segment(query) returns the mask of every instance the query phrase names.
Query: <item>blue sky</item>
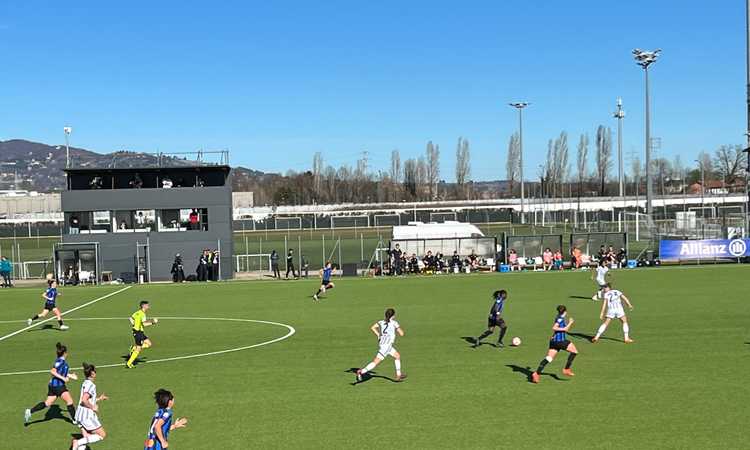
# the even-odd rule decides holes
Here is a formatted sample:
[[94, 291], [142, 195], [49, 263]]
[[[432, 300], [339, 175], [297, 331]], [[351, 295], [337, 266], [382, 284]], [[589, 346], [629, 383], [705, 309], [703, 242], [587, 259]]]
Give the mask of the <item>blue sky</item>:
[[617, 128], [611, 114], [618, 96], [623, 97], [625, 112], [624, 154], [643, 151], [643, 74], [630, 55], [632, 48], [663, 48], [663, 56], [652, 68], [653, 134], [662, 138], [661, 154], [693, 162], [697, 153], [724, 144], [742, 144], [745, 127], [745, 42], [744, 1], [545, 1], [521, 0], [450, 2], [428, 1], [388, 2], [188, 2], [45, 2], [10, 0], [0, 3], [0, 140], [21, 138], [55, 144], [63, 142], [62, 126], [74, 126], [71, 144], [103, 152], [122, 149], [157, 151], [229, 148], [233, 163], [271, 172], [310, 168], [313, 153], [321, 150], [326, 164], [352, 164], [367, 149], [373, 167], [387, 169], [391, 150], [397, 147], [404, 159], [422, 154], [429, 139], [441, 146], [443, 179], [453, 180], [456, 140], [462, 135], [471, 141], [473, 178], [483, 180], [504, 178], [507, 141], [517, 126], [517, 115], [506, 103], [521, 99], [533, 102], [525, 115], [525, 169], [527, 179], [534, 177], [546, 151], [547, 140], [567, 130], [573, 154], [579, 133], [593, 134], [599, 123]]

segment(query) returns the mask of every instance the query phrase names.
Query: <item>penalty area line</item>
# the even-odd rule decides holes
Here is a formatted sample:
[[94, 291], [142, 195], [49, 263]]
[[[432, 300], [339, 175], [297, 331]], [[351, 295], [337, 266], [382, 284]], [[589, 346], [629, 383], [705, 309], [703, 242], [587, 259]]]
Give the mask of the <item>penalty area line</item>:
[[[83, 308], [91, 305], [125, 291], [131, 288], [133, 286], [126, 286], [126, 287], [97, 298], [88, 302], [73, 308], [61, 313], [61, 316], [64, 316], [68, 314], [76, 311]], [[0, 341], [2, 341], [26, 331], [40, 325], [52, 320], [56, 320], [56, 315], [51, 317], [43, 320], [6, 335], [0, 337]]]

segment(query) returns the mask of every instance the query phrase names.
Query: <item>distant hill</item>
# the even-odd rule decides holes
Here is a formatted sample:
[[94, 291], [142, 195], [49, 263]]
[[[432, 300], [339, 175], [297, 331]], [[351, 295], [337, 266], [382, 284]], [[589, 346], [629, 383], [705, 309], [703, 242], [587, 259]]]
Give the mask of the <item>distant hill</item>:
[[[13, 189], [23, 189], [44, 192], [58, 191], [64, 189], [65, 181], [63, 170], [65, 166], [66, 154], [65, 146], [59, 145], [53, 146], [19, 139], [0, 141], [0, 190]], [[70, 157], [76, 167], [143, 167], [154, 166], [157, 162], [157, 156], [148, 153], [125, 151], [102, 154], [76, 147], [70, 147]], [[278, 174], [270, 174], [242, 167], [234, 167], [234, 189], [238, 191], [251, 190], [258, 185], [280, 177]], [[170, 165], [190, 164], [191, 162], [172, 157]]]

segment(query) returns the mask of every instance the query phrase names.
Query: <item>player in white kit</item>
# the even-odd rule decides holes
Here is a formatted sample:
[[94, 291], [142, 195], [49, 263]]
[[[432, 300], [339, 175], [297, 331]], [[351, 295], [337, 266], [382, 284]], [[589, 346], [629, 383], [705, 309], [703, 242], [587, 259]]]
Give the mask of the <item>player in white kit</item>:
[[100, 422], [97, 414], [98, 410], [97, 402], [108, 399], [107, 395], [101, 395], [97, 397], [97, 390], [94, 382], [96, 378], [96, 369], [94, 365], [83, 363], [83, 368], [86, 379], [82, 384], [79, 404], [76, 411], [75, 419], [81, 430], [83, 435], [81, 439], [73, 439], [71, 446], [72, 450], [86, 449], [88, 445], [102, 440], [106, 437], [106, 433]]
[[623, 300], [632, 311], [633, 307], [629, 300], [621, 291], [611, 288], [611, 284], [606, 284], [604, 288], [604, 299], [600, 314], [600, 319], [605, 321], [600, 326], [596, 334], [592, 339], [593, 344], [597, 342], [605, 331], [612, 319], [619, 319], [622, 323], [625, 344], [635, 342], [629, 336], [629, 326], [625, 312], [622, 303]]
[[379, 348], [378, 352], [372, 362], [362, 369], [357, 370], [356, 375], [357, 381], [362, 381], [363, 375], [372, 370], [388, 356], [394, 357], [396, 376], [396, 381], [400, 382], [406, 378], [406, 375], [401, 373], [401, 367], [400, 354], [393, 346], [396, 339], [396, 335], [404, 336], [404, 332], [397, 321], [394, 319], [395, 313], [394, 309], [390, 308], [385, 311], [385, 319], [379, 321], [371, 326], [371, 331], [378, 337]]
[[596, 301], [602, 299], [604, 288], [607, 283], [607, 277], [609, 273], [609, 269], [607, 266], [607, 258], [602, 258], [599, 263], [593, 275], [595, 281], [598, 287], [596, 294], [592, 296], [592, 300]]

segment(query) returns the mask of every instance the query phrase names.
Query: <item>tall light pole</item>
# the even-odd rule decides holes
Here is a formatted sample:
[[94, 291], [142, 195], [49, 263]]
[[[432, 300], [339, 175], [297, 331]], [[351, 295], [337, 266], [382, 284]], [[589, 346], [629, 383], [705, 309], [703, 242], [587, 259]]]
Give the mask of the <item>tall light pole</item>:
[[746, 86], [747, 118], [747, 128], [746, 132], [747, 142], [744, 152], [748, 153], [747, 158], [746, 178], [745, 178], [747, 201], [745, 213], [746, 218], [745, 227], [745, 236], [750, 236], [750, 165], [750, 0], [746, 0]]
[[522, 112], [524, 108], [531, 104], [528, 102], [512, 102], [508, 104], [517, 109], [519, 114], [519, 172], [521, 184], [521, 223], [525, 224], [525, 187], [523, 169], [523, 131]]
[[704, 200], [705, 192], [705, 175], [703, 161], [699, 160], [694, 161], [699, 164], [701, 175], [701, 212], [702, 218], [704, 213], [703, 207], [704, 208], [705, 206]]
[[65, 126], [64, 129], [65, 140], [66, 150], [66, 169], [69, 168], [70, 164], [69, 140], [69, 136], [72, 132], [72, 127], [68, 126]]
[[623, 163], [622, 144], [622, 125], [625, 114], [624, 110], [622, 108], [622, 99], [618, 97], [617, 102], [617, 111], [612, 115], [618, 119], [618, 166], [619, 196], [624, 197]]
[[646, 213], [650, 218], [652, 215], [652, 211], [653, 187], [651, 169], [651, 147], [650, 124], [650, 103], [648, 69], [650, 65], [656, 61], [661, 51], [660, 49], [653, 51], [646, 51], [635, 48], [632, 52], [636, 60], [636, 63], [644, 69], [645, 79], [645, 140], [646, 144], [645, 155], [646, 160], [645, 163], [647, 190]]

